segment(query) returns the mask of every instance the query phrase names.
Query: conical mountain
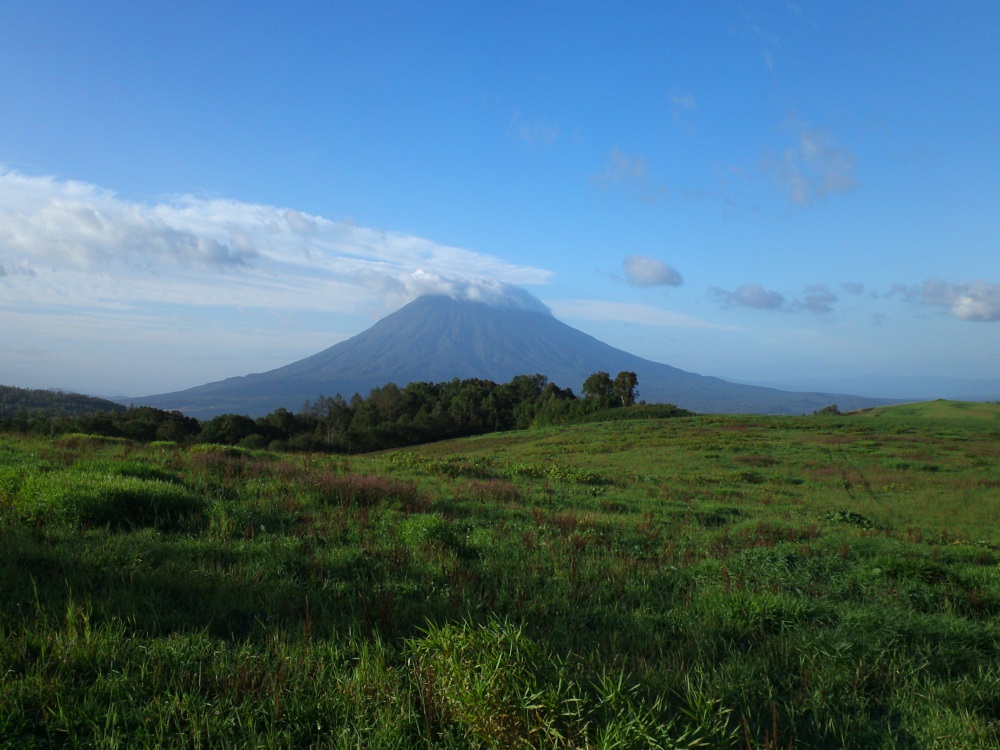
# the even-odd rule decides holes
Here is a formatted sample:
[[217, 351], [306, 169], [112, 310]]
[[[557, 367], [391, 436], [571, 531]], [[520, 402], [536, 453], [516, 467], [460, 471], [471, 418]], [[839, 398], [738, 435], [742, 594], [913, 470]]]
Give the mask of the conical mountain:
[[502, 383], [517, 375], [541, 373], [558, 385], [578, 392], [587, 375], [601, 370], [613, 375], [624, 370], [637, 373], [640, 398], [648, 402], [668, 402], [697, 412], [720, 413], [807, 413], [834, 403], [845, 409], [887, 403], [878, 399], [818, 393], [800, 393], [739, 384], [699, 375], [629, 354], [561, 322], [545, 310], [500, 306], [436, 295], [420, 297], [359, 334], [307, 358], [267, 372], [231, 378], [182, 391], [134, 399], [136, 404], [179, 410], [202, 419], [228, 412], [260, 417], [282, 406], [294, 411], [320, 395], [367, 395], [372, 388], [392, 382], [400, 386], [416, 381], [436, 382], [475, 377]]

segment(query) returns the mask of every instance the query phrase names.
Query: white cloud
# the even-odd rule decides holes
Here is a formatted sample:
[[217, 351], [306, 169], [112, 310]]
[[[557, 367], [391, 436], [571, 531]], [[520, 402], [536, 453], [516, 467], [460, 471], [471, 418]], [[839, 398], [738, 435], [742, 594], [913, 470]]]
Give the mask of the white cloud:
[[0, 169], [0, 244], [4, 273], [0, 278], [9, 305], [50, 304], [113, 308], [161, 303], [203, 306], [229, 305], [278, 309], [381, 314], [418, 296], [428, 277], [484, 298], [516, 299], [512, 284], [545, 285], [552, 274], [541, 268], [512, 265], [494, 257], [408, 235], [358, 226], [349, 221], [335, 221], [285, 208], [234, 201], [181, 196], [153, 204], [131, 202], [95, 185], [49, 177], [33, 177]]
[[623, 260], [622, 264], [626, 273], [626, 279], [629, 284], [640, 287], [667, 286], [680, 286], [683, 282], [682, 278], [678, 271], [660, 260], [646, 256], [638, 255], [630, 255]]
[[587, 299], [565, 299], [548, 302], [552, 310], [558, 318], [599, 321], [615, 321], [660, 327], [675, 328], [731, 330], [739, 330], [733, 327], [722, 325], [646, 305]]
[[835, 141], [825, 132], [800, 124], [796, 128], [796, 145], [787, 149], [778, 156], [768, 153], [762, 159], [759, 166], [761, 171], [770, 176], [786, 191], [790, 203], [801, 206], [810, 206], [836, 192], [849, 192], [857, 185], [854, 174], [856, 159], [851, 151]]
[[740, 286], [734, 292], [716, 288], [712, 290], [712, 294], [726, 306], [739, 306], [757, 309], [781, 309], [785, 303], [785, 297], [777, 292], [764, 289], [760, 284], [753, 283]]
[[938, 280], [929, 280], [919, 287], [897, 285], [893, 287], [893, 293], [901, 294], [908, 301], [925, 305], [946, 308], [951, 315], [959, 320], [985, 322], [1000, 321], [1000, 283], [992, 284], [980, 279], [967, 283], [956, 284]]

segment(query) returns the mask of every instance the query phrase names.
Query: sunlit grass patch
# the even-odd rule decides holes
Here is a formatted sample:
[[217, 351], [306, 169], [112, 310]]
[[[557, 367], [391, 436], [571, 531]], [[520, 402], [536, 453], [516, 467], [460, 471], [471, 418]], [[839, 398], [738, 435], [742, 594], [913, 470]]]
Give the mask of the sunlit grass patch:
[[208, 506], [205, 498], [173, 482], [110, 474], [81, 474], [70, 470], [30, 476], [18, 490], [13, 500], [13, 508], [23, 518], [31, 523], [59, 522], [73, 525], [104, 526], [123, 529], [150, 526], [169, 528], [197, 522]]

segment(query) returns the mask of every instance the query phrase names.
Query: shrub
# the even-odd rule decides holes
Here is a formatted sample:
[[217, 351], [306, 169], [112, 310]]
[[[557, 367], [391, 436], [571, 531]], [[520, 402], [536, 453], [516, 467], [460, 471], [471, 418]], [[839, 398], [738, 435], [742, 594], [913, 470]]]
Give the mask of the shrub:
[[71, 448], [90, 448], [103, 445], [128, 445], [130, 441], [125, 438], [85, 433], [68, 433], [61, 436], [54, 442], [58, 445]]

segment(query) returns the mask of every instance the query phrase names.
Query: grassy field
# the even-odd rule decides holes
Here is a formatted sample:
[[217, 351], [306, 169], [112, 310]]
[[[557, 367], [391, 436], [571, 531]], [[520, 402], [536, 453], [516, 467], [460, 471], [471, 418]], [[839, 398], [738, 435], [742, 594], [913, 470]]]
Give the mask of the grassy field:
[[849, 415], [788, 418], [709, 416], [597, 423], [492, 435], [367, 456], [286, 455], [212, 446], [147, 445], [83, 436], [0, 439], [0, 747], [378, 748], [473, 747], [994, 748], [1000, 746], [1000, 406], [931, 402]]

